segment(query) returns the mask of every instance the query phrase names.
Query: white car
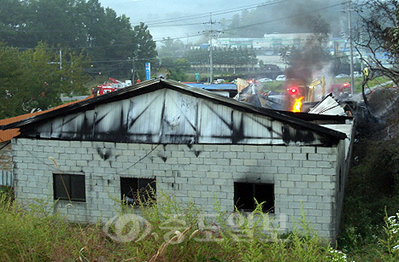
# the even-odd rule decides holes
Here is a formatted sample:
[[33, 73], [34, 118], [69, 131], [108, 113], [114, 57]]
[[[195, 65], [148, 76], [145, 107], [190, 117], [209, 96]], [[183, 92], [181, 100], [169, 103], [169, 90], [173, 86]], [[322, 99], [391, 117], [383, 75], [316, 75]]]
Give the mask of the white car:
[[274, 81], [272, 79], [268, 78], [262, 78], [257, 80], [259, 81], [257, 82], [269, 82]]
[[360, 72], [356, 71], [354, 71], [353, 74], [355, 78], [363, 77], [362, 76], [362, 74]]
[[286, 79], [285, 75], [278, 75], [276, 78], [277, 81], [285, 81]]
[[335, 76], [335, 78], [346, 78], [350, 76], [346, 74], [337, 74], [339, 75]]
[[225, 79], [216, 79], [216, 81], [215, 79], [213, 83], [216, 84], [220, 84], [225, 82]]

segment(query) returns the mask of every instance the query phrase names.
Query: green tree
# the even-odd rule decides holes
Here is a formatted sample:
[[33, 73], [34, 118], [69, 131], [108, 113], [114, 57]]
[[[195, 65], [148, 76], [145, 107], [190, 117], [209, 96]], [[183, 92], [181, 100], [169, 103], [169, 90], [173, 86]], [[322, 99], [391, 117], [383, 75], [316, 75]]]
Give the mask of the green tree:
[[185, 58], [189, 61], [194, 64], [202, 64], [209, 63], [209, 51], [206, 49], [197, 49], [197, 48], [195, 49], [187, 50], [184, 55]]
[[15, 97], [14, 93], [16, 89], [18, 89], [21, 84], [22, 83], [18, 83], [18, 79], [23, 79], [23, 70], [19, 55], [17, 49], [8, 47], [4, 47], [4, 44], [1, 44], [0, 55], [0, 118], [4, 118], [14, 116], [19, 114], [20, 112], [16, 106], [14, 106]]
[[190, 62], [186, 59], [180, 59], [172, 60], [174, 59], [169, 57], [165, 57], [161, 59], [161, 66], [171, 72], [169, 78], [178, 81], [187, 81], [188, 77], [189, 76], [185, 73], [190, 69]]
[[50, 49], [45, 44], [40, 44], [33, 50], [27, 50], [22, 52], [15, 48], [3, 46], [0, 50], [0, 105], [1, 110], [0, 114], [0, 118], [10, 117], [39, 109], [44, 110], [55, 106], [61, 104], [60, 95], [65, 94], [69, 95], [74, 94], [87, 94], [88, 92], [84, 86], [88, 79], [83, 72], [83, 66], [87, 61], [86, 57], [63, 51], [62, 64], [61, 63], [58, 50]]
[[399, 83], [399, 68], [398, 70], [399, 59], [399, 1], [395, 0], [372, 0], [364, 3], [356, 9], [360, 19], [359, 26], [354, 30], [358, 34], [354, 34], [355, 46], [361, 56], [362, 63], [364, 63], [371, 73], [367, 79], [371, 79], [377, 76], [382, 75], [386, 76], [392, 80], [397, 86]]
[[0, 39], [4, 40], [14, 43], [19, 46], [23, 46], [26, 41], [30, 36], [25, 29], [28, 25], [27, 13], [26, 4], [18, 0], [2, 0], [0, 6]]
[[145, 63], [148, 62], [152, 63], [156, 61], [157, 54], [156, 47], [156, 43], [153, 39], [148, 29], [148, 26], [141, 22], [140, 25], [135, 26], [133, 30], [133, 36], [132, 40], [133, 44], [132, 51], [132, 57], [135, 61], [135, 66], [137, 73], [142, 80], [145, 76]]
[[175, 40], [169, 37], [165, 38], [163, 38], [162, 42], [161, 40], [162, 46], [159, 47], [158, 54], [160, 58], [166, 57], [169, 57], [175, 59], [182, 57], [183, 53], [184, 53], [185, 47], [182, 41], [177, 39], [178, 40]]
[[76, 16], [73, 11], [75, 2], [74, 0], [52, 0], [50, 1], [38, 0], [28, 1], [26, 6], [28, 13], [28, 25], [25, 29], [30, 33], [31, 37], [27, 42], [27, 47], [31, 48], [37, 45], [38, 42], [44, 42], [50, 45], [54, 45], [55, 46], [61, 44], [65, 47], [75, 47], [77, 42], [76, 39], [82, 40], [82, 33], [79, 29], [79, 25], [75, 23]]
[[[142, 23], [132, 28], [129, 18], [124, 15], [118, 16], [114, 10], [102, 7], [99, 0], [3, 0], [4, 4], [0, 5], [0, 41], [4, 41], [10, 46], [26, 48], [35, 48], [39, 41], [51, 46], [57, 46], [86, 52], [91, 58], [93, 66], [86, 71], [93, 74], [103, 73], [115, 77], [128, 77], [132, 68], [132, 58], [138, 59], [137, 64], [143, 59], [151, 59], [156, 57], [155, 43], [146, 26]], [[142, 65], [135, 65], [141, 69]]]

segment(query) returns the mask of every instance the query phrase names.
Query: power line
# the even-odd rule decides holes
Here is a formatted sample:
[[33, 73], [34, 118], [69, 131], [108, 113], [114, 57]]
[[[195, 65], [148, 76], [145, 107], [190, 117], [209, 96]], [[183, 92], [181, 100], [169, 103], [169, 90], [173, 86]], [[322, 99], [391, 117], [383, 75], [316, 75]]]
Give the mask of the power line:
[[[241, 7], [240, 7], [212, 12], [213, 15], [215, 16], [227, 14], [255, 8], [281, 3], [292, 1], [293, 0], [282, 0], [278, 1], [276, 0], [270, 0], [270, 1], [262, 3], [257, 4], [253, 4]], [[174, 22], [176, 22], [188, 20], [199, 19], [205, 18], [209, 16], [209, 12], [207, 13], [203, 13], [195, 15], [182, 16], [180, 17], [167, 19], [148, 21], [147, 20], [146, 25], [154, 27], [156, 25], [161, 24], [162, 27], [165, 23]]]
[[187, 26], [200, 25], [204, 23], [200, 22], [196, 22], [198, 23], [184, 24], [171, 24], [173, 25], [164, 24], [156, 26], [151, 26], [156, 28], [161, 27], [172, 27]]
[[308, 11], [300, 14], [292, 15], [284, 17], [274, 19], [256, 23], [251, 24], [237, 27], [229, 29], [224, 30], [226, 31], [228, 31], [232, 30], [241, 29], [254, 26], [260, 25], [264, 24], [278, 21], [283, 20], [299, 17], [316, 12], [328, 9], [342, 5], [341, 3], [333, 5], [332, 5], [325, 7]]
[[[343, 5], [340, 3], [338, 4], [331, 5], [316, 9], [311, 10], [303, 13], [287, 16], [282, 17], [265, 21], [261, 22], [254, 23], [246, 25], [230, 28], [223, 30], [226, 32], [233, 31], [239, 29], [243, 29], [251, 27], [260, 25], [289, 19], [303, 16], [314, 13], [315, 12], [321, 11]], [[180, 36], [182, 37], [176, 36], [178, 37], [170, 38], [174, 40], [187, 38], [187, 36]], [[202, 35], [203, 34], [199, 33], [197, 34], [193, 34], [188, 37], [194, 37]], [[159, 40], [157, 41], [161, 41], [163, 40]]]
[[[171, 40], [175, 40], [182, 39], [189, 37], [196, 37], [201, 36], [204, 34], [201, 32], [197, 32], [199, 33], [196, 33], [189, 35], [182, 36], [170, 37]], [[164, 40], [162, 39], [158, 40], [154, 40], [155, 42], [159, 42]]]
[[[299, 14], [292, 15], [251, 24], [240, 26], [234, 28], [230, 28], [223, 30], [226, 32], [235, 30], [239, 29], [243, 29], [264, 24], [275, 22], [292, 18], [304, 16], [316, 12], [326, 10], [343, 4], [341, 3], [336, 4], [312, 10]], [[216, 15], [220, 15], [247, 9], [271, 5], [274, 4], [288, 2], [293, 0], [285, 0], [281, 1], [272, 1], [267, 3], [250, 5], [243, 7], [221, 11], [215, 11]], [[110, 47], [115, 47], [128, 46], [132, 44], [111, 44], [109, 45], [96, 46], [86, 47], [88, 46], [80, 47], [68, 47], [65, 49], [88, 49]], [[185, 39], [188, 37], [197, 37], [203, 35], [202, 33], [194, 33], [189, 35], [170, 37], [171, 40]], [[201, 14], [197, 16], [191, 16], [179, 17], [174, 19], [175, 21], [179, 21], [179, 19], [183, 19], [180, 21], [201, 17], [208, 17], [209, 13], [207, 14]], [[174, 25], [177, 26], [199, 25], [204, 23], [195, 23], [191, 24]], [[172, 20], [153, 20], [158, 23], [165, 22]], [[152, 39], [156, 42], [160, 42], [164, 39]], [[35, 47], [31, 48], [20, 47], [19, 49], [35, 49]], [[118, 62], [125, 61], [127, 60], [113, 60], [113, 62]], [[108, 62], [106, 61], [91, 61], [94, 62]], [[54, 48], [48, 47], [51, 49], [60, 49], [58, 48]], [[160, 25], [160, 27], [167, 26], [165, 25]], [[147, 27], [149, 25], [146, 23]], [[214, 13], [211, 14], [214, 15]]]

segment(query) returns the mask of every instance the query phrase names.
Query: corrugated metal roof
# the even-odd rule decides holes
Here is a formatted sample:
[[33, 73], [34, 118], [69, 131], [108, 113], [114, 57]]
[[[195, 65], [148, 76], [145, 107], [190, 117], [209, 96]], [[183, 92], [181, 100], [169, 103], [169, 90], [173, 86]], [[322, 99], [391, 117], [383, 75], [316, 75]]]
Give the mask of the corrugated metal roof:
[[[17, 116], [5, 119], [1, 119], [0, 121], [0, 129], [2, 129], [1, 127], [9, 125], [15, 123], [20, 122], [27, 119], [56, 110], [60, 109], [79, 102], [87, 99], [94, 98], [94, 95], [91, 95], [86, 98], [82, 100], [74, 101], [60, 105], [51, 109], [40, 111], [35, 112]], [[19, 128], [15, 128], [11, 129], [6, 129], [0, 130], [0, 142], [10, 141], [13, 137], [19, 136], [20, 132]]]
[[235, 84], [209, 84], [191, 83], [183, 83], [189, 86], [195, 87], [207, 90], [223, 90], [227, 91], [232, 90], [237, 91], [237, 85]]
[[[208, 91], [186, 85], [175, 81], [160, 79], [152, 79], [126, 88], [90, 99], [77, 102], [60, 108], [47, 111], [39, 115], [8, 124], [0, 127], [3, 130], [26, 127], [31, 124], [45, 121], [56, 117], [79, 112], [90, 109], [97, 105], [117, 101], [151, 92], [157, 90], [167, 88], [173, 90], [192, 96], [204, 99], [210, 100], [215, 103], [221, 104], [242, 111], [267, 116], [285, 123], [287, 123], [332, 136], [341, 139], [346, 139], [346, 134], [306, 121], [300, 118], [301, 114], [297, 115], [289, 114], [286, 112], [267, 109], [255, 107], [255, 106], [218, 95]], [[312, 121], [320, 117], [314, 114], [310, 121]], [[323, 116], [324, 120], [329, 117]]]

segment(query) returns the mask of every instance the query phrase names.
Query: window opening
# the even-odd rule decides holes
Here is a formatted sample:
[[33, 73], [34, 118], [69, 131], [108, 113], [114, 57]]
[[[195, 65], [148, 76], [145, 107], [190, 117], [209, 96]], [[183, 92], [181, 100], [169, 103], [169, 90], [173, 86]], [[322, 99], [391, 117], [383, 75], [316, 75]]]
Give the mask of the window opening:
[[156, 190], [156, 179], [140, 178], [120, 177], [121, 185], [121, 199], [126, 203], [132, 205], [136, 205], [140, 204], [140, 202], [146, 205], [149, 205], [155, 202]]
[[262, 212], [267, 212], [274, 213], [274, 184], [264, 183], [252, 183], [234, 182], [234, 198], [235, 204], [238, 210], [250, 212], [256, 209], [256, 203], [254, 199], [256, 199], [259, 203], [264, 202], [262, 208]]
[[86, 202], [85, 189], [85, 175], [69, 174], [53, 174], [54, 199], [66, 200], [75, 201], [81, 201]]

